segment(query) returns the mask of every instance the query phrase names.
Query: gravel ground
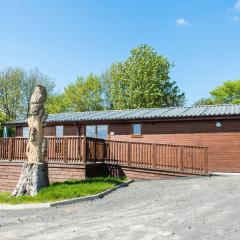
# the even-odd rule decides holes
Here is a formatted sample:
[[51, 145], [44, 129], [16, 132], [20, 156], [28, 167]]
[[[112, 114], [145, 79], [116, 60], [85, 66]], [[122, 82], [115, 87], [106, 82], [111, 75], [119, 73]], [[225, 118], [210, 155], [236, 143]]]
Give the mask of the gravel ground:
[[132, 183], [129, 187], [122, 188], [107, 196], [99, 200], [46, 209], [19, 210], [5, 211], [0, 211], [0, 240], [6, 240], [10, 239], [19, 240], [17, 239], [32, 240], [38, 239], [51, 240], [79, 240], [83, 239], [88, 240], [123, 240], [127, 239], [134, 240], [152, 240], [173, 239], [186, 240], [191, 239], [195, 240], [200, 239], [215, 240], [226, 239], [231, 240], [240, 239], [240, 176], [232, 177], [219, 177], [164, 180], [141, 181]]

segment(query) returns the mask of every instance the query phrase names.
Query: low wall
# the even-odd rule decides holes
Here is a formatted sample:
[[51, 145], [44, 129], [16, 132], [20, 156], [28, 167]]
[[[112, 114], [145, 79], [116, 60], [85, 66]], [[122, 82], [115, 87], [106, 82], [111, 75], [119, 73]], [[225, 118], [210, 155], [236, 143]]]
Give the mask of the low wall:
[[[84, 179], [85, 177], [85, 166], [82, 164], [57, 163], [50, 163], [49, 166], [49, 176], [50, 182], [65, 181], [63, 180], [70, 179]], [[21, 171], [23, 162], [4, 161], [0, 161], [0, 191], [13, 191], [17, 183], [20, 176]]]
[[[81, 164], [61, 163], [49, 163], [49, 176], [50, 182], [56, 182], [63, 181], [69, 179], [84, 179], [87, 177], [112, 176], [119, 177], [126, 177], [130, 179], [161, 179], [181, 177], [189, 175], [175, 172], [170, 172], [161, 170], [157, 170], [145, 168], [132, 167], [126, 166], [120, 166], [115, 164], [99, 163], [90, 163], [85, 165]], [[23, 162], [5, 161], [0, 161], [0, 191], [7, 191], [11, 192], [15, 187], [19, 179], [22, 167]]]
[[101, 163], [97, 163], [95, 164], [87, 164], [86, 167], [86, 176], [88, 177], [105, 176], [126, 177], [130, 179], [149, 179], [147, 180], [154, 179], [166, 179], [180, 177], [186, 176], [189, 174], [185, 174], [179, 173], [160, 170], [156, 170], [147, 168], [142, 168], [126, 166], [120, 166], [116, 164]]

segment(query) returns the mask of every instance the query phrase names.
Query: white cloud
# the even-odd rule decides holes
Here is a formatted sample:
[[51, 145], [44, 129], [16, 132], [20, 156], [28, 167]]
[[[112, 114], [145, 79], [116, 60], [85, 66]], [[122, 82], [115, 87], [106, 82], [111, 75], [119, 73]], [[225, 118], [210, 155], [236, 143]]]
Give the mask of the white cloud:
[[176, 24], [179, 26], [189, 26], [189, 22], [185, 19], [183, 18], [180, 18], [176, 19]]
[[240, 11], [240, 0], [237, 0], [234, 6], [235, 11]]
[[234, 20], [232, 21], [238, 22], [236, 21], [240, 21], [240, 17], [238, 16], [236, 16], [232, 18]]

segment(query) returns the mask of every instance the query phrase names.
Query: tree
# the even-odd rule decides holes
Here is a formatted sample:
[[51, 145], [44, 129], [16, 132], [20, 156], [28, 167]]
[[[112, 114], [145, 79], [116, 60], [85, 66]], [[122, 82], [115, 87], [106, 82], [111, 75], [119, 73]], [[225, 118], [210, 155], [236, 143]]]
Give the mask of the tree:
[[53, 96], [49, 98], [46, 108], [49, 113], [54, 113], [67, 111], [70, 112], [72, 111], [75, 112], [77, 111], [102, 110], [103, 108], [102, 87], [100, 77], [91, 73], [90, 75], [85, 78], [83, 77], [78, 77], [75, 83], [68, 85], [64, 90], [62, 94]]
[[225, 81], [223, 84], [223, 85], [217, 87], [211, 91], [210, 92], [210, 98], [202, 99], [198, 100], [194, 105], [198, 105], [221, 104], [236, 104], [240, 103], [240, 80], [235, 80], [237, 81]]
[[16, 117], [28, 115], [30, 98], [32, 93], [36, 86], [38, 84], [42, 85], [46, 87], [49, 94], [51, 94], [53, 90], [54, 86], [54, 82], [50, 80], [47, 76], [42, 73], [37, 69], [28, 71], [20, 68], [8, 68], [1, 71], [0, 74], [0, 112], [4, 114], [9, 119], [15, 119]]
[[21, 84], [23, 80], [24, 76], [24, 73], [22, 69], [18, 68], [8, 68], [3, 71], [0, 72], [0, 112], [5, 115], [9, 119], [14, 119], [22, 112], [21, 97]]
[[50, 80], [48, 76], [42, 73], [37, 69], [34, 69], [24, 73], [24, 77], [21, 83], [21, 98], [23, 110], [26, 114], [24, 115], [28, 116], [30, 103], [30, 99], [32, 94], [34, 90], [38, 84], [43, 86], [46, 88], [48, 95], [51, 95], [55, 87], [55, 83], [54, 82]]
[[198, 100], [192, 105], [196, 106], [205, 105], [213, 105], [214, 104], [214, 100], [211, 98], [202, 98]]
[[67, 103], [66, 105], [64, 94], [54, 94], [56, 95], [49, 96], [46, 104], [46, 112], [49, 113], [59, 113], [66, 112], [67, 110]]
[[108, 102], [111, 103], [114, 109], [141, 108], [175, 106], [180, 106], [184, 104], [185, 100], [185, 95], [180, 90], [174, 81], [170, 81], [169, 72], [172, 66], [166, 58], [156, 53], [152, 47], [145, 45], [141, 45], [138, 47], [131, 50], [131, 55], [125, 62], [114, 64], [109, 71], [106, 80], [108, 88]]

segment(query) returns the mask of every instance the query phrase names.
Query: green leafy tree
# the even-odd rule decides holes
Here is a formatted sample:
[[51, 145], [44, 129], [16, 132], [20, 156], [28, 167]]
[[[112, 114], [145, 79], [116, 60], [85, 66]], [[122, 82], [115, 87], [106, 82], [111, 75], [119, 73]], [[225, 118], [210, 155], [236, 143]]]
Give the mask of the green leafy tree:
[[0, 74], [0, 112], [5, 115], [9, 119], [14, 119], [21, 116], [22, 117], [28, 115], [29, 108], [30, 98], [37, 84], [43, 85], [47, 88], [48, 94], [52, 94], [55, 85], [53, 81], [50, 80], [47, 76], [42, 73], [37, 69], [28, 71], [20, 68], [8, 68], [1, 71]]
[[235, 80], [237, 81], [225, 81], [223, 84], [223, 85], [217, 87], [211, 91], [210, 92], [210, 98], [202, 99], [198, 100], [194, 105], [200, 105], [219, 104], [239, 104], [240, 102], [240, 80]]
[[62, 112], [67, 111], [71, 111], [75, 112], [78, 111], [99, 110], [103, 109], [103, 105], [102, 88], [101, 80], [99, 76], [91, 74], [85, 78], [81, 77], [77, 78], [76, 82], [67, 86], [62, 94], [50, 97], [47, 104], [47, 111], [50, 113]]
[[205, 105], [213, 105], [214, 103], [213, 99], [211, 98], [202, 98], [198, 100], [192, 105], [196, 106]]
[[29, 112], [30, 100], [32, 94], [34, 90], [38, 84], [45, 86], [47, 91], [48, 95], [51, 96], [55, 87], [55, 83], [46, 75], [40, 72], [37, 68], [33, 70], [28, 71], [24, 71], [24, 78], [22, 79], [21, 86], [21, 101], [23, 109], [23, 111], [25, 114], [27, 116]]
[[48, 113], [60, 113], [65, 112], [69, 109], [67, 109], [67, 105], [65, 99], [64, 94], [58, 94], [60, 95], [54, 94], [56, 95], [48, 96], [48, 99], [46, 103], [45, 108]]
[[170, 81], [169, 72], [172, 66], [166, 58], [158, 54], [152, 47], [145, 45], [141, 45], [138, 47], [131, 50], [131, 55], [125, 62], [114, 64], [107, 74], [106, 84], [108, 87], [108, 103], [110, 103], [114, 109], [140, 108], [174, 106], [180, 106], [184, 104], [185, 100], [185, 95], [180, 90], [174, 81]]
[[0, 112], [4, 115], [9, 119], [15, 119], [18, 115], [22, 113], [23, 109], [21, 103], [21, 84], [24, 78], [24, 72], [22, 69], [18, 68], [8, 68], [0, 72]]

